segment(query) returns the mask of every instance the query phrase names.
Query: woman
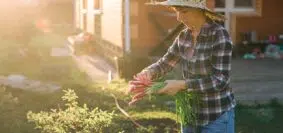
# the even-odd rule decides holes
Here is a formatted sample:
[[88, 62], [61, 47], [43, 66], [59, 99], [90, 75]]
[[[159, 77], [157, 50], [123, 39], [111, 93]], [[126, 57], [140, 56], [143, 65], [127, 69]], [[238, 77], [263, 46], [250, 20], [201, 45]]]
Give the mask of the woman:
[[[160, 60], [146, 68], [141, 72], [136, 75], [136, 78], [149, 82], [163, 76], [175, 67], [178, 63], [181, 65], [183, 74], [183, 80], [166, 80], [167, 85], [157, 93], [164, 94], [174, 95], [178, 92], [184, 90], [195, 92], [201, 96], [200, 101], [200, 105], [197, 109], [197, 120], [196, 125], [186, 126], [182, 126], [182, 133], [200, 132], [203, 133], [234, 133], [234, 108], [236, 104], [232, 90], [229, 85], [230, 83], [231, 59], [232, 55], [232, 42], [228, 33], [223, 27], [214, 21], [223, 21], [224, 17], [209, 10], [206, 6], [206, 0], [170, 0], [162, 2], [154, 2], [149, 4], [154, 5], [161, 5], [170, 7], [176, 12], [178, 21], [182, 22], [187, 27], [179, 35], [163, 57]], [[145, 91], [137, 91], [137, 88], [145, 88], [135, 81], [130, 83], [134, 85], [128, 90], [135, 94], [134, 99], [131, 104], [135, 103], [145, 95]]]

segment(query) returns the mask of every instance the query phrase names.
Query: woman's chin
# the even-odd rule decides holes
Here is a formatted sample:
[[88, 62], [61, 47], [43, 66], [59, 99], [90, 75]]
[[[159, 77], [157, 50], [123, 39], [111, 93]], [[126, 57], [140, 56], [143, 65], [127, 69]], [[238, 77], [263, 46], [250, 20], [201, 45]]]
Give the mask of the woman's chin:
[[187, 24], [183, 23], [187, 28], [191, 30], [192, 28], [193, 27]]

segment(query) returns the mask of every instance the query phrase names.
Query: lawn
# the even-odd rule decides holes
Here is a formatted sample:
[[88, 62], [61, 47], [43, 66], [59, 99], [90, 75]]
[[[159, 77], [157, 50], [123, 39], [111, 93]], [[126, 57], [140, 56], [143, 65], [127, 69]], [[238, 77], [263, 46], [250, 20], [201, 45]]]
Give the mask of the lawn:
[[[173, 110], [164, 104], [164, 101], [168, 101], [173, 100], [169, 97], [157, 97], [150, 99], [148, 97], [136, 105], [131, 107], [126, 104], [130, 99], [121, 91], [116, 91], [127, 87], [122, 81], [118, 81], [109, 85], [105, 85], [102, 88], [101, 85], [93, 84], [84, 85], [74, 84], [67, 85], [64, 87], [74, 89], [79, 97], [79, 104], [85, 103], [92, 108], [99, 107], [99, 108], [110, 112], [114, 110], [118, 115], [114, 120], [110, 128], [103, 130], [108, 133], [112, 132], [125, 131], [126, 133], [141, 132], [146, 132], [138, 130], [134, 124], [118, 110], [115, 104], [114, 98], [109, 94], [114, 93], [118, 98], [120, 106], [125, 110], [140, 124], [148, 128], [150, 132], [162, 133], [167, 131], [171, 133], [177, 132], [179, 129]], [[26, 113], [30, 110], [34, 112], [45, 111], [49, 111], [49, 109], [54, 108], [63, 107], [62, 99], [60, 99], [63, 94], [62, 91], [50, 94], [40, 94], [11, 88], [7, 91], [12, 92], [13, 96], [19, 98], [19, 103], [14, 105], [9, 104], [2, 107], [1, 110], [0, 123], [1, 121], [0, 130], [6, 133], [23, 133], [21, 132], [36, 133], [40, 131], [33, 129], [34, 127], [33, 123], [28, 123], [26, 119]], [[282, 123], [283, 113], [282, 115], [283, 106], [272, 101], [270, 104], [249, 106], [238, 105], [236, 109], [236, 125], [237, 133], [280, 133], [282, 130]]]
[[[9, 41], [2, 40], [0, 47], [0, 75], [19, 74], [23, 74], [32, 79], [59, 83], [66, 89], [74, 89], [79, 98], [79, 105], [86, 104], [91, 108], [97, 107], [110, 112], [114, 110], [117, 115], [114, 119], [110, 127], [103, 130], [106, 133], [114, 133], [122, 131], [125, 133], [140, 133], [144, 132], [169, 133], [174, 133], [179, 131], [179, 125], [176, 121], [176, 118], [173, 107], [167, 103], [173, 101], [172, 97], [166, 96], [160, 96], [146, 97], [144, 100], [133, 106], [126, 105], [130, 101], [130, 97], [123, 92], [127, 89], [127, 83], [122, 80], [116, 80], [109, 84], [102, 82], [91, 82], [85, 74], [79, 70], [71, 57], [51, 57], [47, 55], [52, 47], [61, 47], [64, 43], [64, 37], [57, 34], [48, 34], [43, 36], [38, 36], [33, 39], [31, 47], [34, 49], [35, 53], [40, 53], [40, 56], [34, 56], [27, 58], [19, 56], [16, 51], [18, 46]], [[53, 93], [38, 93], [7, 87], [6, 93], [10, 93], [19, 100], [17, 103], [2, 103], [0, 107], [0, 131], [4, 133], [37, 133], [41, 131], [34, 129], [35, 125], [27, 121], [27, 112], [31, 111], [35, 112], [48, 111], [53, 108], [65, 108], [61, 98], [64, 94], [61, 90]], [[236, 127], [237, 133], [278, 133], [282, 132], [283, 107], [274, 100], [267, 104], [263, 105], [257, 104], [250, 106], [246, 106], [239, 104], [236, 109]], [[120, 106], [137, 122], [148, 129], [145, 130], [138, 128], [124, 115], [118, 109], [112, 94], [114, 94], [118, 100]], [[2, 95], [1, 99], [5, 99]]]

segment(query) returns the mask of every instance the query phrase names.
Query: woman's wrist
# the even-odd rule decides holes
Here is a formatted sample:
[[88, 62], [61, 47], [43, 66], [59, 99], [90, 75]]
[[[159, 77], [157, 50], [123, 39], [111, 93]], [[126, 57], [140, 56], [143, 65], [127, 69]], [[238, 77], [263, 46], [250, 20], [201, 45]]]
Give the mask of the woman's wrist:
[[186, 90], [187, 88], [186, 81], [185, 80], [181, 80], [181, 86], [182, 90]]

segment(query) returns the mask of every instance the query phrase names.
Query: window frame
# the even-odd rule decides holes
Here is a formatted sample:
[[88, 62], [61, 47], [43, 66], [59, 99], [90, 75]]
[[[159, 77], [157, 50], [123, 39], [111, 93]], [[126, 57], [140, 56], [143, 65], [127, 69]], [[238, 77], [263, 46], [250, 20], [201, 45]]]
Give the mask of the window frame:
[[226, 29], [229, 31], [230, 29], [231, 23], [230, 25], [231, 19], [231, 14], [234, 13], [247, 13], [256, 12], [256, 8], [255, 3], [256, 5], [256, 0], [253, 0], [253, 6], [249, 8], [250, 7], [244, 7], [238, 8], [240, 7], [235, 7], [235, 1], [237, 0], [225, 0], [225, 7], [215, 7], [214, 11], [219, 12], [224, 12], [226, 19], [224, 23]]
[[102, 12], [103, 8], [102, 9], [103, 5], [103, 0], [92, 0], [93, 2], [93, 7], [92, 11], [94, 15], [100, 15], [104, 12]]
[[235, 13], [241, 12], [239, 13], [244, 12], [249, 12], [256, 11], [256, 6], [255, 8], [256, 0], [252, 0], [253, 2], [253, 3], [252, 7], [236, 7], [235, 5], [235, 1], [237, 0], [226, 0], [225, 3], [225, 7], [215, 7], [215, 11], [219, 12], [223, 12], [229, 10], [229, 12], [233, 12], [233, 13], [237, 12]]
[[252, 4], [250, 8], [250, 6], [239, 6], [237, 7], [236, 5], [236, 1], [238, 0], [234, 0], [234, 7], [235, 9], [239, 8], [240, 9], [246, 9], [255, 8], [255, 6], [256, 0], [251, 0]]
[[217, 0], [215, 0], [215, 6], [214, 4], [215, 8], [225, 8], [226, 4], [226, 0], [224, 0], [224, 7], [217, 7], [216, 3], [217, 5]]

